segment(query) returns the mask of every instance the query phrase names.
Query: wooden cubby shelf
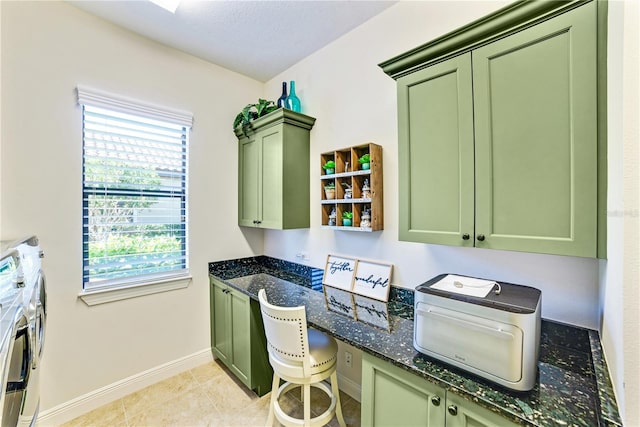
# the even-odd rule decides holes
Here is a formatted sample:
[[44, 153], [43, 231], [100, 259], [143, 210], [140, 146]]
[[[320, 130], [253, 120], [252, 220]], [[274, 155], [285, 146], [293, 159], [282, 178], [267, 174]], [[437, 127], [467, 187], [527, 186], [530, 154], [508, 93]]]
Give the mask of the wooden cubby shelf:
[[[382, 147], [373, 143], [367, 143], [321, 154], [321, 212], [322, 228], [341, 230], [369, 232], [383, 230], [384, 226], [383, 203], [383, 184]], [[322, 167], [329, 161], [334, 161], [335, 165], [334, 173], [328, 174]], [[369, 154], [370, 160], [368, 170], [358, 161], [364, 154]], [[343, 212], [351, 212], [353, 216], [350, 225], [344, 223]], [[325, 189], [330, 185], [334, 187], [333, 194]]]

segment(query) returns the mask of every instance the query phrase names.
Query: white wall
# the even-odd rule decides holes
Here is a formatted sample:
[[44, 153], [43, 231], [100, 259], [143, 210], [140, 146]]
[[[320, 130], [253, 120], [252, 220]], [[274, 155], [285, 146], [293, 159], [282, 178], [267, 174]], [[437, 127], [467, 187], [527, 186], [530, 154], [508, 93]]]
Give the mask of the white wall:
[[494, 11], [509, 2], [400, 2], [323, 49], [310, 56], [267, 83], [264, 96], [275, 100], [279, 95], [282, 81], [295, 80], [297, 93], [301, 99], [304, 112], [317, 118], [311, 137], [311, 165], [319, 165], [319, 153], [372, 141], [383, 146], [385, 231], [370, 234], [320, 229], [320, 201], [319, 166], [311, 169], [311, 228], [307, 230], [269, 231], [265, 232], [265, 251], [268, 255], [300, 262], [295, 256], [300, 251], [308, 253], [312, 266], [323, 266], [327, 253], [339, 253], [387, 261], [394, 264], [393, 283], [410, 289], [440, 273], [454, 272], [530, 285], [541, 289], [543, 294], [542, 317], [598, 329], [598, 261], [591, 259], [398, 242], [398, 182], [396, 85], [394, 80], [384, 74], [377, 64]]
[[[236, 110], [262, 94], [263, 84], [137, 36], [91, 16], [64, 2], [1, 2], [2, 19], [2, 240], [36, 232], [46, 253], [45, 264], [49, 294], [49, 319], [42, 379], [41, 412], [132, 375], [207, 349], [209, 345], [209, 322], [207, 262], [263, 253], [261, 232], [237, 228], [237, 142], [231, 130]], [[190, 288], [91, 307], [86, 306], [77, 296], [82, 289], [81, 111], [76, 102], [75, 88], [78, 83], [158, 104], [194, 112], [194, 123], [190, 141], [189, 251], [193, 281]]]
[[602, 315], [601, 338], [621, 411], [626, 425], [640, 425], [640, 407], [632, 402], [640, 402], [640, 334], [638, 334], [640, 299], [639, 285], [640, 245], [639, 218], [640, 214], [639, 195], [640, 186], [638, 136], [639, 131], [638, 120], [640, 113], [638, 106], [639, 92], [638, 79], [640, 58], [638, 52], [638, 40], [639, 10], [637, 1], [609, 1], [608, 68], [608, 219], [608, 260], [601, 262], [601, 297]]

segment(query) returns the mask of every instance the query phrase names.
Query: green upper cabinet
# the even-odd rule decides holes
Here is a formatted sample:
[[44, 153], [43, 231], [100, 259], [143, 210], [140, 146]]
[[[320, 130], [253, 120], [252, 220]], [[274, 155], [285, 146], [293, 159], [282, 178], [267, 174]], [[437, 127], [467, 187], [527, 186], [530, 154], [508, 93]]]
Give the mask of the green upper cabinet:
[[602, 106], [604, 72], [601, 60], [603, 9], [599, 2], [555, 2], [540, 1], [518, 3], [433, 42], [381, 64], [385, 71], [398, 80], [400, 239], [418, 242], [590, 257], [605, 256], [606, 166], [606, 143], [602, 129], [606, 124]]
[[310, 171], [310, 130], [315, 122], [314, 118], [286, 109], [279, 109], [252, 122], [251, 127], [245, 134], [240, 128], [236, 130], [239, 147], [239, 173], [238, 224], [244, 226], [277, 229], [308, 228], [310, 223], [310, 199], [309, 195]]

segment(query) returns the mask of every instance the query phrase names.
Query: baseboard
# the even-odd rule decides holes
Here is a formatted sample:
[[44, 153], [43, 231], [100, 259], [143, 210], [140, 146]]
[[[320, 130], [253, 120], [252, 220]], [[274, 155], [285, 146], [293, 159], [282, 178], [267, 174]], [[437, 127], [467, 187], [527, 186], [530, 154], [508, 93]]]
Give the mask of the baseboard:
[[136, 374], [98, 389], [46, 410], [41, 411], [37, 419], [37, 427], [52, 426], [58, 426], [92, 410], [160, 381], [213, 360], [211, 350], [208, 348], [195, 353]]
[[338, 379], [339, 389], [351, 397], [359, 402], [361, 401], [361, 385], [350, 379], [338, 373]]

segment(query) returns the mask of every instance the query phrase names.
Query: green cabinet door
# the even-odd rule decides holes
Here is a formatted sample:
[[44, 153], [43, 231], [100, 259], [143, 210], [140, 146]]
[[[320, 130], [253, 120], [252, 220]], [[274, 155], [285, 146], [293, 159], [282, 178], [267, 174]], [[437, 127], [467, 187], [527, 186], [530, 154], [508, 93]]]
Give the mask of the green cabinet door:
[[258, 216], [261, 220], [260, 226], [264, 228], [278, 229], [283, 228], [283, 177], [284, 173], [283, 168], [283, 130], [281, 126], [266, 129], [258, 134], [261, 148], [261, 168], [262, 172], [261, 189], [258, 195]]
[[246, 134], [240, 128], [236, 130], [239, 146], [239, 164], [238, 224], [244, 226], [277, 229], [308, 228], [310, 223], [310, 145], [310, 130], [315, 122], [314, 118], [285, 109], [279, 109], [254, 121]]
[[418, 377], [394, 365], [363, 352], [362, 370], [361, 424], [365, 426], [380, 427], [386, 426], [391, 427], [438, 426], [443, 427], [445, 423], [445, 390]]
[[230, 314], [230, 332], [232, 352], [233, 356], [228, 366], [244, 384], [251, 386], [251, 345], [250, 322], [250, 298], [246, 295], [240, 293], [236, 291], [229, 289], [228, 295]]
[[211, 341], [212, 351], [215, 356], [230, 369], [233, 374], [244, 384], [261, 396], [270, 391], [273, 372], [268, 360], [265, 334], [258, 302], [253, 300], [248, 296], [231, 288], [218, 280], [210, 276]]
[[474, 167], [473, 112], [471, 69], [471, 54], [467, 53], [398, 79], [399, 155], [399, 185], [400, 213], [399, 234], [400, 240], [451, 245], [473, 246], [474, 220]]
[[597, 147], [596, 2], [592, 2], [520, 32], [472, 51], [475, 128], [476, 180], [476, 246], [489, 248], [596, 257], [597, 238]]
[[460, 396], [407, 371], [366, 353], [363, 353], [362, 364], [362, 383], [361, 420], [363, 426], [378, 427], [386, 426], [397, 427], [514, 427], [518, 424]]
[[255, 222], [259, 216], [258, 210], [259, 202], [259, 190], [261, 171], [259, 167], [260, 151], [260, 144], [256, 141], [255, 134], [251, 138], [247, 137], [239, 139], [239, 178], [238, 221], [240, 226], [256, 226]]
[[211, 279], [210, 286], [211, 331], [211, 342], [213, 354], [225, 364], [231, 363], [232, 350], [230, 333], [228, 329], [229, 324], [228, 299], [226, 293], [227, 287], [219, 282]]
[[520, 425], [491, 411], [461, 397], [453, 392], [447, 391], [446, 408], [447, 406], [446, 427], [515, 427]]

